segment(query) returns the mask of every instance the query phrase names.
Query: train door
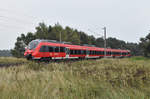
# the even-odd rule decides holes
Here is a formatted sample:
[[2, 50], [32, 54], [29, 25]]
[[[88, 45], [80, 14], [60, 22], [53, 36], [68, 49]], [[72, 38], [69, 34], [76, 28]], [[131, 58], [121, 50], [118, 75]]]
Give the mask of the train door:
[[86, 58], [90, 57], [89, 56], [89, 51], [90, 50], [86, 49]]
[[67, 47], [65, 53], [66, 51], [66, 58], [69, 58], [70, 49], [68, 48]]

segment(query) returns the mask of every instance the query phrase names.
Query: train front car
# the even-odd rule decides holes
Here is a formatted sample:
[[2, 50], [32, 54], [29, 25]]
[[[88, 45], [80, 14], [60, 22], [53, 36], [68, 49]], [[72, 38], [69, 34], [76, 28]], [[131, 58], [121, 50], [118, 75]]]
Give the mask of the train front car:
[[27, 59], [28, 60], [32, 60], [33, 59], [35, 54], [36, 54], [37, 51], [36, 51], [38, 44], [39, 46], [40, 40], [34, 40], [32, 41], [28, 44], [28, 45], [24, 54], [24, 55]]

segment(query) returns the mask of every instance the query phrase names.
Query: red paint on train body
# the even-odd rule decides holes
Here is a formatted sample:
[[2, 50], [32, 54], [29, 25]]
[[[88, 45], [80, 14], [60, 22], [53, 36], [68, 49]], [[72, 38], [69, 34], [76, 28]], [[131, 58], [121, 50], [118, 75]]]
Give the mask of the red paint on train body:
[[105, 50], [106, 52], [106, 57], [128, 57], [130, 56], [130, 52], [129, 50], [113, 49], [107, 48], [107, 49], [96, 47], [85, 46], [75, 45], [60, 43], [55, 41], [49, 40], [34, 40], [30, 42], [26, 51], [25, 50], [24, 56], [28, 59], [40, 59], [45, 58], [50, 59], [54, 59], [61, 58], [59, 59], [71, 58], [100, 58], [104, 57]]

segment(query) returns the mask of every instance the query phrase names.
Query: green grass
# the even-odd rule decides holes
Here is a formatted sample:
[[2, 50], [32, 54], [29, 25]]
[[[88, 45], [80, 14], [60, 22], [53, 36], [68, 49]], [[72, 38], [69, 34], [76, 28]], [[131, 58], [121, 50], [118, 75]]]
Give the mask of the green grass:
[[150, 60], [150, 58], [139, 56], [135, 57], [132, 57], [131, 60], [139, 61], [140, 60]]
[[0, 57], [0, 64], [6, 65], [17, 64], [27, 63], [28, 61], [23, 58], [19, 58], [7, 57]]
[[[148, 59], [137, 59], [135, 56], [134, 58], [124, 59], [109, 59], [91, 60], [87, 60], [74, 62], [56, 63], [49, 63], [51, 64], [29, 62], [18, 67], [0, 68], [0, 99], [57, 99], [150, 99], [150, 63]], [[26, 61], [23, 58], [22, 61]]]

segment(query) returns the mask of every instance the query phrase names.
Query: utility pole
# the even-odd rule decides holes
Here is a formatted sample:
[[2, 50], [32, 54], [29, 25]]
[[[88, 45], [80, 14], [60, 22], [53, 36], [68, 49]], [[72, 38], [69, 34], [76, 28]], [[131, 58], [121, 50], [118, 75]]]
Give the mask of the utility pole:
[[106, 46], [107, 48], [106, 41], [106, 27], [103, 28], [104, 32], [104, 57], [106, 57]]
[[62, 40], [61, 39], [61, 30], [60, 33], [60, 44]]

